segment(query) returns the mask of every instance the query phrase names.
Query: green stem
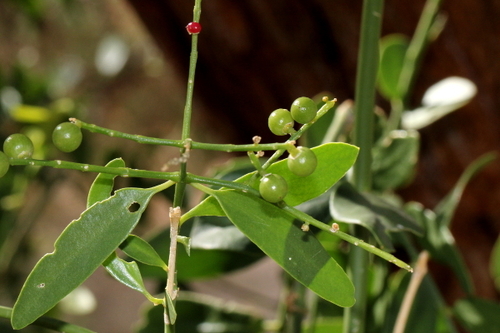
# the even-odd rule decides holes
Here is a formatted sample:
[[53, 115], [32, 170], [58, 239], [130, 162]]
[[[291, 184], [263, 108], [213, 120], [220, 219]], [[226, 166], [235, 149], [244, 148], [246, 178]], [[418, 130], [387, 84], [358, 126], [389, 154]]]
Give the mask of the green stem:
[[[56, 331], [60, 332], [73, 333], [97, 333], [90, 330], [79, 326], [67, 323], [63, 321], [48, 317], [43, 316], [36, 320], [32, 325], [38, 326], [50, 329]], [[0, 317], [10, 319], [12, 315], [12, 308], [3, 306], [0, 306]]]
[[[353, 183], [359, 191], [367, 191], [371, 189], [372, 179], [372, 148], [374, 136], [374, 122], [375, 88], [379, 62], [379, 43], [383, 10], [384, 0], [364, 0], [362, 18], [356, 82], [354, 111], [355, 115], [354, 142], [360, 149], [359, 155], [353, 169]], [[344, 322], [344, 333], [361, 333], [365, 332], [367, 301], [367, 294], [369, 253], [362, 249], [377, 254], [369, 250], [372, 246], [365, 243], [358, 242], [355, 247], [351, 247], [348, 260], [348, 272], [354, 285], [356, 302], [353, 307], [345, 309]], [[361, 226], [352, 226], [352, 232], [355, 236], [368, 239], [367, 231]], [[344, 234], [339, 231], [339, 237]]]
[[[82, 128], [91, 132], [128, 140], [134, 141], [141, 144], [160, 145], [175, 147], [185, 149], [187, 140], [178, 140], [164, 139], [126, 133], [101, 127], [93, 124], [86, 123], [77, 119], [72, 118], [70, 120]], [[196, 149], [218, 151], [230, 152], [263, 151], [283, 149], [286, 149], [289, 143], [250, 144], [237, 145], [233, 144], [219, 144], [205, 143], [193, 141], [188, 141], [189, 149]]]
[[[10, 165], [17, 165], [42, 166], [64, 169], [78, 170], [84, 172], [90, 172], [103, 173], [127, 177], [146, 178], [164, 180], [170, 180], [174, 182], [179, 182], [180, 177], [178, 172], [162, 172], [134, 169], [123, 167], [111, 167], [57, 160], [51, 160], [19, 159], [10, 159]], [[244, 191], [258, 195], [258, 191], [247, 185], [219, 179], [200, 176], [189, 173], [186, 173], [185, 183], [190, 184], [195, 183], [199, 183], [217, 187], [221, 187]]]
[[414, 34], [409, 46], [406, 52], [404, 61], [398, 81], [398, 90], [400, 98], [391, 101], [391, 113], [388, 124], [388, 132], [399, 128], [403, 111], [407, 108], [408, 97], [414, 83], [418, 68], [429, 43], [434, 35], [433, 28], [436, 22], [436, 18], [441, 5], [442, 0], [427, 0]]
[[[197, 45], [198, 41], [198, 34], [193, 34], [192, 39], [187, 88], [186, 98], [183, 121], [182, 132], [181, 136], [183, 144], [180, 151], [181, 156], [186, 156], [191, 148], [190, 134], [192, 110], [192, 105], [196, 67], [198, 55]], [[183, 161], [180, 165], [179, 181], [176, 185], [173, 202], [174, 209], [180, 209], [183, 205], [187, 176], [187, 162]], [[168, 265], [170, 270], [174, 270], [168, 276], [167, 287], [177, 284], [175, 271], [176, 267], [176, 244], [174, 250], [171, 245]], [[193, 22], [199, 22], [201, 11], [201, 0], [195, 0], [195, 4], [193, 10]], [[164, 331], [167, 333], [175, 332], [175, 325], [165, 322]], [[175, 227], [171, 225], [171, 236], [173, 237], [173, 231], [178, 232], [177, 228], [178, 224], [176, 221]], [[170, 239], [170, 243], [177, 243], [176, 234], [175, 237]], [[165, 306], [165, 317], [168, 316], [168, 310]], [[175, 300], [173, 297], [172, 300], [175, 305]], [[181, 212], [177, 213], [180, 217]]]
[[403, 66], [398, 83], [398, 89], [404, 101], [406, 100], [414, 82], [418, 67], [430, 41], [430, 34], [440, 7], [442, 0], [427, 0], [413, 37], [406, 53]]
[[285, 205], [279, 206], [286, 212], [295, 218], [332, 234], [356, 246], [355, 247], [363, 250], [363, 252], [368, 252], [378, 256], [387, 261], [399, 267], [412, 272], [411, 266], [391, 254], [380, 249], [354, 236], [338, 230], [338, 226], [335, 222], [332, 226], [328, 225], [293, 207]]

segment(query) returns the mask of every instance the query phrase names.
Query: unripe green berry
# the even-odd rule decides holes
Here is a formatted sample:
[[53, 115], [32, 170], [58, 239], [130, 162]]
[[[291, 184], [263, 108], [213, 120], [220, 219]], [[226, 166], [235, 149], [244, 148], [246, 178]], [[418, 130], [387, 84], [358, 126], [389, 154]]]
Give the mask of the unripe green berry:
[[8, 171], [10, 166], [9, 158], [7, 156], [4, 152], [0, 151], [0, 178], [4, 176]]
[[75, 124], [70, 122], [65, 122], [58, 125], [54, 130], [52, 134], [52, 140], [55, 146], [60, 150], [67, 153], [76, 150], [80, 145], [82, 141], [82, 135], [81, 128]]
[[271, 113], [268, 119], [268, 126], [272, 133], [276, 135], [281, 136], [286, 135], [294, 131], [293, 127], [294, 125], [294, 121], [289, 111], [285, 109], [277, 109]]
[[275, 174], [265, 174], [260, 181], [259, 187], [259, 191], [262, 198], [267, 201], [272, 203], [276, 203], [282, 201], [286, 195], [288, 191], [288, 186], [286, 180], [282, 176]]
[[290, 171], [297, 176], [304, 177], [308, 176], [313, 173], [317, 166], [317, 158], [314, 152], [310, 149], [306, 147], [298, 147], [290, 151], [290, 155], [288, 158], [287, 164]]
[[292, 116], [295, 121], [301, 124], [305, 124], [310, 122], [316, 117], [317, 109], [316, 103], [311, 99], [307, 97], [298, 97], [292, 104], [290, 111]]
[[32, 157], [34, 151], [34, 147], [32, 141], [25, 135], [20, 133], [16, 133], [11, 135], [4, 141], [3, 150], [6, 155], [11, 158], [22, 159], [27, 159]]

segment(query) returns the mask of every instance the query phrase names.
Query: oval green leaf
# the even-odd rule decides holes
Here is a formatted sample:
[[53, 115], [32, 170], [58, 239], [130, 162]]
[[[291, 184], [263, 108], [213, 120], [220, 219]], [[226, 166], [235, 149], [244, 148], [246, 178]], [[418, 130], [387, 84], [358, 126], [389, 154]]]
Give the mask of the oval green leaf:
[[124, 242], [121, 243], [119, 247], [125, 254], [134, 259], [147, 265], [160, 267], [166, 271], [168, 270], [167, 264], [165, 263], [153, 247], [147, 242], [138, 236], [130, 234]]
[[305, 232], [300, 229], [301, 222], [295, 221], [293, 217], [286, 214], [278, 207], [250, 194], [231, 190], [214, 191], [213, 195], [217, 200], [228, 217], [241, 231], [265, 253], [274, 260], [294, 278], [325, 299], [341, 307], [351, 307], [354, 303], [354, 286], [342, 268], [325, 250], [311, 232]]
[[113, 252], [103, 263], [103, 265], [110, 274], [118, 281], [132, 289], [136, 290], [140, 292], [144, 295], [150, 300], [154, 300], [154, 298], [146, 289], [144, 285], [143, 280], [136, 262], [128, 262], [120, 258]]
[[[324, 193], [343, 177], [352, 166], [357, 158], [359, 148], [355, 146], [343, 143], [328, 143], [312, 148], [316, 156], [318, 163], [315, 171], [310, 175], [306, 177], [295, 176], [288, 168], [286, 159], [275, 163], [270, 166], [267, 171], [281, 175], [287, 182], [289, 189], [288, 193], [284, 200], [289, 206], [296, 206], [304, 202], [315, 198]], [[182, 221], [197, 216], [224, 216], [224, 212], [219, 208], [215, 199], [211, 197], [209, 197], [183, 216]], [[256, 172], [252, 172], [236, 180], [236, 182], [242, 183], [249, 180]]]
[[156, 193], [169, 186], [169, 182], [149, 189], [126, 188], [116, 191], [112, 197], [96, 203], [82, 213], [79, 219], [72, 221], [61, 234], [55, 243], [55, 249], [53, 253], [47, 254], [38, 262], [28, 277], [14, 306], [11, 322], [14, 329], [24, 328], [53, 307], [64, 297], [86, 280], [101, 264], [126, 238], [131, 231], [135, 227], [151, 198]]
[[398, 88], [398, 84], [401, 72], [408, 47], [409, 41], [407, 37], [401, 34], [391, 34], [382, 38], [380, 42], [380, 62], [378, 78], [378, 87], [381, 94], [387, 99], [402, 98], [401, 93]]

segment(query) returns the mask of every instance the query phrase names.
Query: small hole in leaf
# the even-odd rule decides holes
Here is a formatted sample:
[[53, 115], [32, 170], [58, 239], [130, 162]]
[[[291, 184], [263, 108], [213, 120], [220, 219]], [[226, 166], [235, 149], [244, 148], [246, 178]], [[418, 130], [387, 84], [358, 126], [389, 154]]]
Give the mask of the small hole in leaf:
[[140, 204], [136, 202], [132, 202], [134, 203], [130, 204], [128, 208], [129, 212], [133, 213], [138, 211], [140, 207]]

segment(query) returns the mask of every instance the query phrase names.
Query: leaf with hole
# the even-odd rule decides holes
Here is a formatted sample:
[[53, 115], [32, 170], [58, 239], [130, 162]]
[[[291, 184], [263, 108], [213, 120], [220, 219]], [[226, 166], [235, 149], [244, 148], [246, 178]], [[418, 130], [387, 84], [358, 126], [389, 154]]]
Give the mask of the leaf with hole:
[[[148, 189], [132, 188], [127, 188], [116, 191], [112, 197], [96, 203], [81, 214], [80, 218], [71, 222], [56, 240], [54, 252], [45, 255], [36, 265], [28, 277], [15, 304], [11, 321], [13, 328], [20, 329], [28, 325], [52, 308], [64, 297], [86, 280], [101, 264], [126, 238], [136, 225], [153, 195], [171, 185], [171, 181]], [[131, 212], [130, 206], [139, 205], [137, 211]]]

